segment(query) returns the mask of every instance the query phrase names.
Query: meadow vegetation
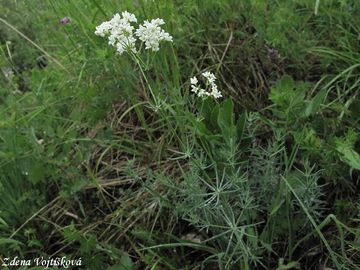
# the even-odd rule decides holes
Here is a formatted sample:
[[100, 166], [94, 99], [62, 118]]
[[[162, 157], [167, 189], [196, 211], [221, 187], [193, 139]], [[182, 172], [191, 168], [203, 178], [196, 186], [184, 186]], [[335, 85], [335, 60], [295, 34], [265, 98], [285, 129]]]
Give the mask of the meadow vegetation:
[[[26, 1], [0, 0], [0, 263], [6, 258], [64, 257], [82, 259], [82, 269], [130, 270], [135, 269], [325, 269], [360, 269], [360, 127], [360, 1], [352, 0], [247, 0], [110, 0]], [[94, 33], [97, 26], [126, 10], [138, 18], [130, 23], [136, 28], [145, 20], [160, 18], [165, 22], [157, 21], [164, 31], [159, 46], [144, 43], [144, 28], [137, 33], [136, 49], [110, 46], [106, 37]], [[35, 266], [3, 269], [44, 269]], [[209, 93], [201, 92], [202, 87], [208, 89]]]

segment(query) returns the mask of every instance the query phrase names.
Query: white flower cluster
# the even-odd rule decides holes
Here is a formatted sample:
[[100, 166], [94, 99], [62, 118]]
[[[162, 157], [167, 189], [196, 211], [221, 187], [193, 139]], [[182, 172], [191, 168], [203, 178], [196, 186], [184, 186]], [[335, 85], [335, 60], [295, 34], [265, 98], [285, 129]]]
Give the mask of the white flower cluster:
[[115, 14], [111, 20], [104, 22], [98, 26], [96, 28], [95, 34], [104, 37], [109, 34], [109, 45], [116, 47], [118, 53], [121, 54], [126, 50], [129, 49], [134, 52], [136, 51], [135, 47], [135, 43], [136, 39], [135, 39], [133, 34], [134, 28], [131, 24], [131, 22], [137, 22], [135, 15], [126, 11], [121, 13], [121, 17], [119, 14]]
[[138, 29], [137, 29], [135, 33], [139, 38], [141, 41], [145, 42], [145, 49], [150, 49], [153, 51], [158, 51], [159, 49], [159, 43], [162, 41], [167, 41], [172, 42], [172, 37], [160, 27], [161, 25], [165, 24], [164, 20], [162, 19], [157, 18], [150, 21], [146, 20], [144, 21], [143, 25], [140, 25]]
[[104, 37], [108, 35], [109, 45], [116, 47], [118, 53], [121, 54], [126, 50], [130, 50], [135, 53], [136, 49], [135, 42], [136, 44], [136, 35], [141, 41], [145, 42], [145, 49], [150, 49], [153, 51], [159, 51], [159, 43], [162, 41], [168, 41], [172, 42], [172, 38], [169, 33], [165, 32], [160, 26], [165, 24], [164, 20], [158, 18], [150, 21], [146, 20], [134, 33], [134, 27], [130, 24], [138, 22], [135, 15], [124, 10], [120, 15], [116, 13], [110, 21], [106, 21], [96, 27], [95, 34], [99, 36]]
[[198, 97], [211, 96], [216, 99], [221, 98], [222, 96], [221, 92], [219, 91], [217, 86], [215, 83], [216, 78], [214, 74], [210, 72], [206, 72], [202, 73], [202, 75], [205, 79], [205, 81], [206, 89], [200, 88], [202, 87], [198, 84], [198, 80], [196, 76], [190, 79], [191, 87], [191, 91], [198, 95]]

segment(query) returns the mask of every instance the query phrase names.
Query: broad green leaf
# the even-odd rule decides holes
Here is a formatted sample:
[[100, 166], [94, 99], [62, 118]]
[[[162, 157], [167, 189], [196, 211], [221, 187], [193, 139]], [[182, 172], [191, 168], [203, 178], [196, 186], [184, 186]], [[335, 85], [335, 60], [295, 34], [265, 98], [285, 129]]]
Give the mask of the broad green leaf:
[[218, 117], [218, 121], [225, 123], [225, 125], [230, 126], [233, 124], [233, 103], [231, 99], [229, 98], [222, 103], [221, 106], [220, 112]]
[[218, 104], [213, 107], [213, 108], [210, 115], [208, 115], [209, 118], [210, 128], [212, 128], [215, 130], [210, 130], [214, 133], [219, 131], [219, 126], [217, 122], [218, 117], [220, 108], [219, 109], [220, 105]]
[[45, 169], [44, 165], [40, 162], [36, 162], [31, 168], [29, 172], [29, 178], [34, 184], [38, 183], [43, 180], [44, 180], [45, 174]]
[[239, 142], [242, 140], [243, 134], [245, 128], [247, 117], [246, 112], [242, 113], [237, 121], [236, 127], [237, 133], [237, 138]]
[[221, 104], [221, 108], [220, 108], [217, 120], [218, 125], [220, 128], [224, 137], [225, 137], [225, 140], [230, 140], [234, 135], [234, 123], [233, 117], [234, 119], [233, 110], [233, 104], [231, 99], [227, 99]]
[[211, 115], [211, 113], [216, 105], [216, 104], [213, 99], [209, 98], [205, 98], [207, 99], [199, 99], [199, 103], [197, 104], [198, 108], [201, 108], [201, 113], [205, 119]]
[[338, 145], [336, 149], [339, 152], [342, 154], [341, 159], [354, 169], [360, 170], [360, 156], [354, 149], [347, 147], [343, 145]]
[[347, 163], [351, 168], [355, 169], [360, 170], [360, 155], [353, 149], [354, 147], [355, 142], [357, 141], [358, 135], [354, 129], [350, 128], [347, 132], [345, 136], [341, 138], [337, 138], [335, 142], [336, 148], [336, 149], [341, 155], [341, 160]]
[[120, 260], [120, 262], [115, 265], [112, 266], [107, 268], [107, 270], [132, 270], [134, 266], [134, 265], [131, 259], [128, 254], [124, 252], [121, 257]]
[[210, 135], [211, 135], [211, 133], [207, 128], [204, 122], [202, 121], [203, 122], [196, 121], [195, 124], [196, 133], [201, 136]]

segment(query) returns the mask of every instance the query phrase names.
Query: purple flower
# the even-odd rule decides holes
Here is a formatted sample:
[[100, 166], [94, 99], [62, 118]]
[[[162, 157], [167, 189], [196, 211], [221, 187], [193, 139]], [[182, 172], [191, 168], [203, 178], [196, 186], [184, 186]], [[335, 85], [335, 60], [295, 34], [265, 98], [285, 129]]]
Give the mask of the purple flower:
[[67, 24], [71, 21], [70, 20], [68, 17], [65, 17], [60, 20], [60, 24], [66, 25]]
[[280, 59], [281, 56], [280, 55], [278, 50], [274, 48], [268, 48], [268, 54], [271, 60], [276, 60]]

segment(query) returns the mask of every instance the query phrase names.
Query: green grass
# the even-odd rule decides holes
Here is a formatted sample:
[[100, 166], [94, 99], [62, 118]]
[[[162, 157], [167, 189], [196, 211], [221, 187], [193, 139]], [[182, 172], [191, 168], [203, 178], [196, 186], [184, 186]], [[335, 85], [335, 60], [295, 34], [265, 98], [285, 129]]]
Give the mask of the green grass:
[[[351, 0], [241, 1], [230, 0], [138, 1], [26, 1], [0, 0], [0, 169], [0, 263], [16, 256], [22, 259], [63, 257], [82, 260], [82, 269], [360, 269], [360, 218], [359, 185], [360, 156], [359, 125], [359, 69], [360, 3]], [[166, 24], [162, 27], [173, 36], [173, 42], [161, 43], [159, 52], [144, 51], [118, 55], [105, 39], [94, 34], [96, 26], [125, 10], [134, 13], [140, 22], [146, 19], [163, 18]], [[206, 71], [214, 72], [223, 99], [197, 98], [191, 91], [190, 78]], [[71, 19], [66, 25], [58, 22], [64, 17]], [[33, 264], [18, 269], [40, 269]]]

